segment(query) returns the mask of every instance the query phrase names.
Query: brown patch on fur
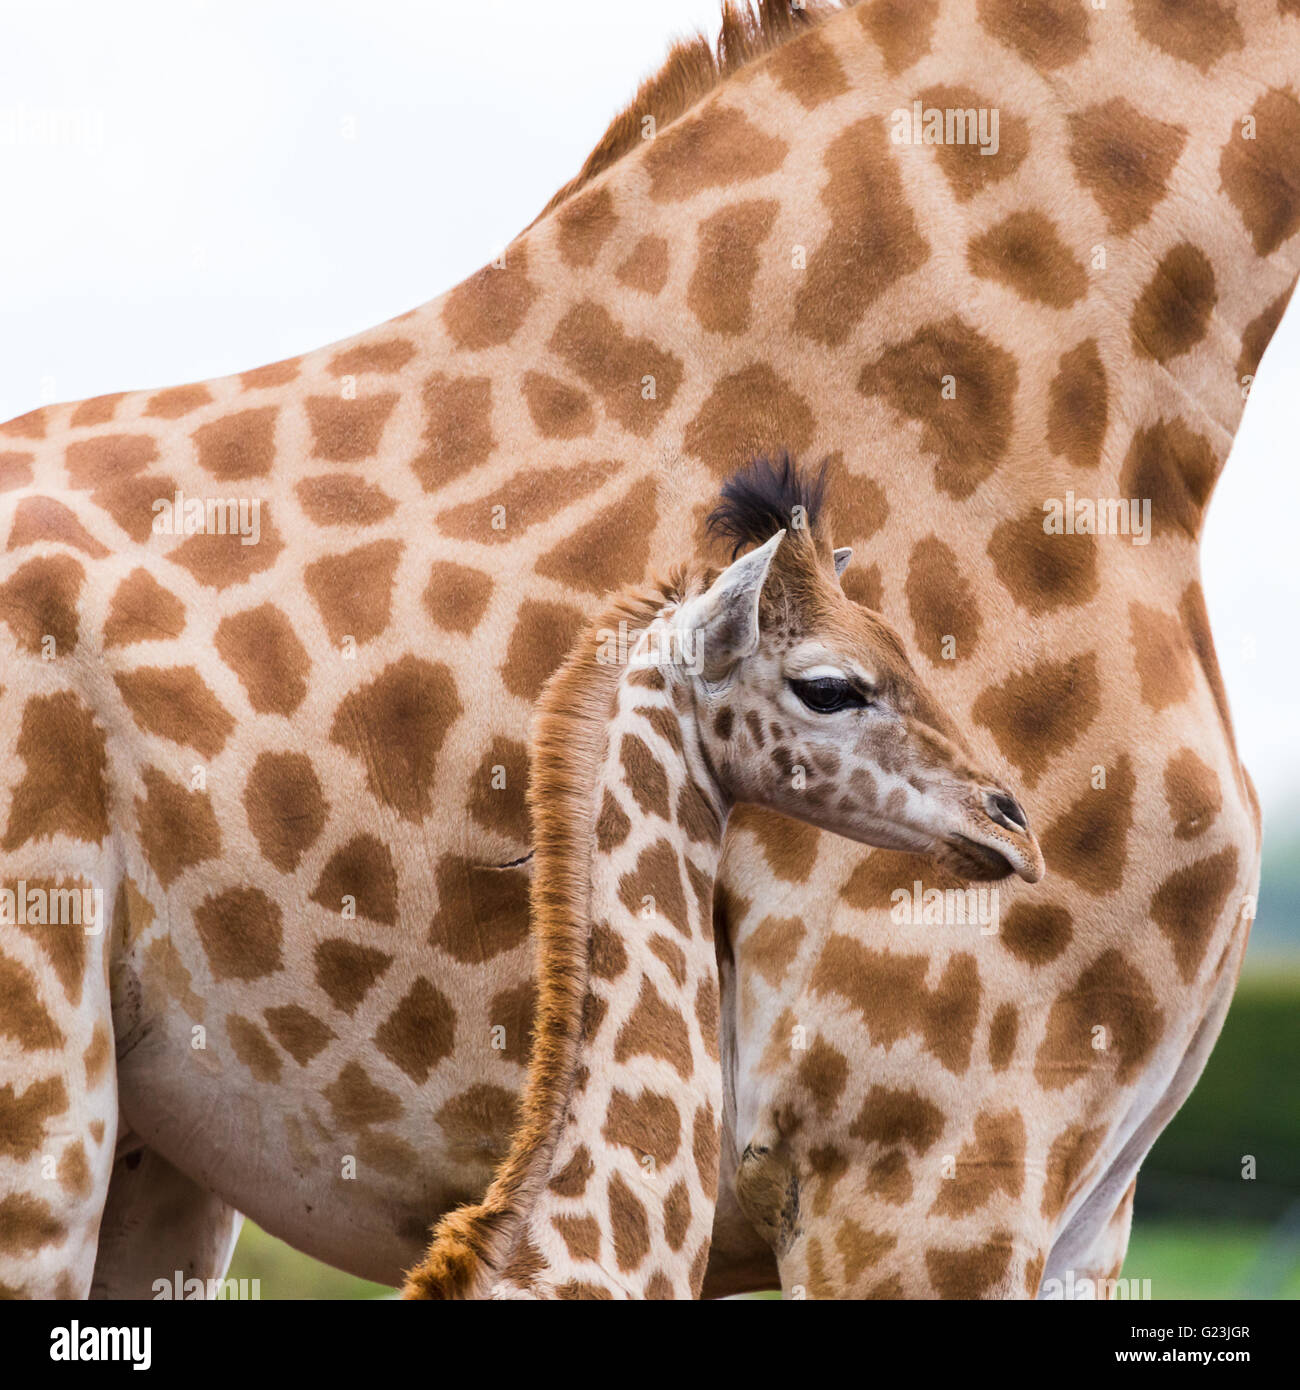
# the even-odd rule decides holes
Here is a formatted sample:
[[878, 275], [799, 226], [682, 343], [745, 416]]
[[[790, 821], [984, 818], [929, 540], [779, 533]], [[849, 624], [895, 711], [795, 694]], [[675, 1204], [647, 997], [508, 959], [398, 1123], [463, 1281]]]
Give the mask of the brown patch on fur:
[[377, 453], [384, 427], [399, 397], [396, 391], [351, 399], [340, 396], [315, 396], [306, 398], [305, 407], [313, 436], [315, 457], [334, 462], [355, 462], [372, 457]]
[[766, 362], [758, 362], [718, 379], [698, 412], [685, 428], [684, 449], [702, 460], [719, 478], [729, 475], [755, 458], [785, 448], [797, 455], [810, 445], [814, 430], [814, 417], [809, 403]]
[[669, 274], [669, 249], [667, 241], [661, 237], [648, 235], [641, 238], [618, 268], [616, 277], [620, 283], [635, 291], [656, 297], [663, 289]]
[[127, 393], [119, 392], [103, 395], [85, 400], [78, 404], [69, 419], [69, 425], [74, 427], [97, 426], [112, 422], [117, 406]]
[[534, 567], [537, 574], [559, 580], [563, 585], [603, 595], [643, 579], [649, 558], [651, 541], [658, 520], [657, 503], [658, 481], [651, 476], [636, 483], [584, 525], [567, 536], [537, 559]]
[[999, 1006], [991, 1021], [988, 1047], [990, 1064], [996, 1073], [1007, 1069], [1015, 1053], [1019, 1030], [1019, 1012], [1015, 1005], [1007, 1003]]
[[261, 978], [283, 968], [282, 935], [281, 909], [258, 888], [231, 888], [207, 897], [194, 911], [194, 925], [207, 957], [213, 978], [218, 981], [233, 979], [245, 981]]
[[759, 249], [770, 232], [780, 206], [775, 199], [761, 199], [726, 206], [697, 225], [698, 252], [695, 269], [687, 288], [686, 303], [705, 330], [725, 334], [739, 334], [750, 325], [752, 288], [760, 267]]
[[930, 964], [928, 955], [891, 953], [868, 948], [851, 936], [832, 934], [822, 950], [812, 971], [811, 986], [818, 995], [839, 997], [858, 1010], [872, 1043], [888, 1048], [910, 1034], [919, 1034], [925, 1045], [949, 1071], [961, 1075], [968, 1069], [979, 1011], [981, 988], [977, 963], [970, 953], [953, 953], [934, 988], [927, 986], [925, 978]]
[[983, 1246], [962, 1249], [932, 1248], [925, 1251], [926, 1267], [935, 1290], [943, 1299], [975, 1299], [989, 1294], [1008, 1272], [1015, 1242], [1009, 1232], [997, 1230]]
[[[1244, 383], [1246, 378], [1254, 376], [1266, 349], [1280, 323], [1293, 291], [1294, 285], [1272, 300], [1243, 330], [1241, 340], [1241, 349], [1236, 366], [1238, 380]], [[0, 456], [0, 491], [3, 491], [3, 458]]]
[[807, 881], [816, 863], [821, 833], [813, 827], [787, 818], [764, 808], [746, 804], [738, 807], [730, 819], [729, 829], [733, 835], [737, 829], [746, 829], [755, 834], [771, 872], [785, 882], [802, 883]]
[[1089, 12], [1084, 0], [1037, 0], [1028, 6], [1017, 0], [979, 0], [977, 11], [980, 23], [989, 34], [1015, 51], [1031, 65], [1051, 71], [1073, 62], [1087, 49], [1089, 41]]
[[103, 630], [104, 647], [131, 645], [140, 641], [169, 639], [179, 636], [184, 629], [186, 619], [184, 606], [176, 596], [166, 589], [145, 568], [137, 568], [120, 583], [115, 591]]
[[487, 461], [495, 447], [492, 425], [492, 385], [489, 377], [451, 377], [443, 373], [434, 373], [421, 389], [426, 421], [422, 437], [425, 448], [410, 462], [425, 491], [431, 492]]
[[67, 555], [46, 555], [27, 560], [0, 588], [0, 619], [8, 624], [22, 648], [35, 656], [44, 653], [47, 639], [52, 639], [51, 657], [73, 653], [77, 644], [78, 627], [76, 605], [86, 572], [77, 560]]
[[609, 417], [636, 436], [646, 436], [662, 420], [684, 376], [682, 359], [647, 337], [630, 335], [604, 306], [592, 300], [583, 300], [569, 309], [558, 324], [548, 345], [600, 398]]
[[485, 266], [453, 289], [443, 302], [442, 321], [453, 340], [463, 349], [474, 351], [498, 346], [509, 341], [521, 326], [538, 294], [537, 286], [528, 278], [527, 250], [516, 242], [506, 252], [503, 263]]
[[216, 478], [224, 482], [265, 476], [270, 473], [276, 454], [274, 437], [277, 406], [267, 406], [230, 414], [202, 426], [192, 434], [199, 464]]
[[795, 330], [831, 348], [842, 345], [873, 303], [888, 288], [924, 263], [931, 252], [909, 204], [884, 119], [869, 116], [838, 133], [826, 148], [823, 161], [828, 175], [820, 198], [830, 216], [830, 226], [822, 243], [810, 254], [796, 301]]
[[455, 1047], [456, 1012], [448, 998], [421, 975], [376, 1031], [374, 1041], [377, 1049], [418, 1086], [423, 1085], [441, 1060], [452, 1055]]
[[1061, 356], [1049, 393], [1048, 443], [1053, 453], [1065, 456], [1070, 463], [1079, 467], [1095, 468], [1099, 464], [1108, 418], [1108, 383], [1095, 338], [1089, 338]]
[[[1026, 120], [1010, 113], [1000, 101], [995, 102], [986, 95], [965, 86], [935, 85], [922, 90], [916, 95], [926, 108], [950, 111], [976, 112], [996, 106], [1000, 108], [998, 153], [992, 156], [973, 138], [932, 146], [932, 152], [959, 202], [969, 201], [988, 184], [1007, 177], [1018, 169], [1029, 150], [1029, 126]], [[889, 0], [901, 6], [902, 0]]]
[[1100, 1127], [1089, 1129], [1082, 1125], [1074, 1125], [1063, 1132], [1053, 1141], [1047, 1158], [1045, 1183], [1040, 1210], [1044, 1218], [1055, 1219], [1063, 1211], [1078, 1180], [1099, 1148], [1105, 1135], [1105, 1129]]
[[389, 373], [400, 371], [416, 354], [415, 344], [405, 339], [392, 339], [385, 341], [363, 344], [338, 353], [331, 359], [327, 369], [331, 375], [339, 377], [370, 372]]
[[1120, 96], [1069, 115], [1069, 158], [1080, 181], [1089, 189], [1107, 219], [1111, 232], [1123, 236], [1147, 220], [1167, 192], [1167, 181], [1187, 141], [1187, 130], [1143, 114]]
[[839, 10], [818, 0], [808, 0], [797, 7], [788, 0], [760, 0], [756, 14], [749, 6], [724, 3], [722, 25], [715, 47], [702, 34], [676, 42], [659, 72], [642, 83], [631, 103], [614, 119], [576, 177], [555, 193], [540, 215], [538, 221], [627, 154], [643, 147], [643, 116], [653, 115], [660, 139], [665, 127], [688, 112], [731, 76]]
[[1041, 835], [1041, 845], [1050, 873], [1060, 873], [1091, 893], [1106, 894], [1121, 888], [1127, 857], [1127, 838], [1133, 822], [1136, 781], [1129, 754], [1121, 752], [1106, 770], [1106, 785], [1102, 788], [1090, 786]]
[[589, 267], [594, 264], [602, 248], [618, 221], [613, 205], [612, 196], [608, 186], [594, 189], [574, 199], [560, 210], [556, 218], [558, 246], [565, 263], [571, 267]]
[[974, 1138], [963, 1146], [956, 1156], [955, 1173], [941, 1182], [939, 1192], [930, 1214], [958, 1218], [984, 1207], [998, 1190], [1011, 1199], [1019, 1198], [1024, 1187], [1027, 1135], [1023, 1118], [1017, 1109], [995, 1114], [979, 1114], [974, 1119]]
[[950, 547], [933, 534], [917, 542], [910, 557], [905, 588], [917, 646], [931, 663], [942, 668], [965, 659], [977, 651], [980, 631], [979, 607], [964, 567]]
[[306, 678], [312, 667], [307, 653], [286, 615], [272, 604], [266, 603], [257, 608], [225, 617], [217, 628], [215, 642], [218, 654], [237, 676], [254, 711], [289, 716], [298, 708], [307, 692]]
[[[935, 457], [935, 485], [954, 499], [965, 500], [996, 469], [1010, 442], [1019, 372], [1014, 356], [956, 317], [925, 325], [908, 340], [885, 349], [878, 358], [862, 368], [857, 385], [863, 395], [879, 395], [900, 414], [922, 425], [921, 445]], [[942, 396], [943, 379], [948, 375], [955, 379], [957, 393], [949, 400]]]
[[53, 498], [30, 494], [18, 502], [14, 509], [7, 550], [14, 551], [48, 542], [66, 545], [81, 550], [92, 558], [101, 560], [109, 554], [108, 549], [88, 531], [71, 508]]
[[1142, 37], [1163, 51], [1206, 72], [1220, 58], [1229, 52], [1241, 49], [1244, 41], [1241, 27], [1232, 7], [1217, 0], [1134, 0], [1132, 11], [1134, 25]]
[[0, 455], [0, 494], [29, 485], [33, 478], [32, 463], [35, 456], [31, 454], [4, 450]]
[[535, 427], [545, 439], [570, 439], [590, 435], [595, 425], [595, 418], [589, 398], [580, 390], [556, 378], [540, 372], [527, 371], [522, 380], [522, 391]]
[[1036, 786], [1054, 756], [1073, 744], [1093, 722], [1100, 707], [1100, 686], [1095, 652], [1088, 652], [1061, 662], [1043, 660], [1031, 670], [1013, 673], [999, 686], [985, 688], [971, 707], [974, 720], [990, 730], [1002, 754], [1020, 768], [1028, 786]]
[[1176, 839], [1185, 840], [1196, 838], [1212, 825], [1224, 803], [1218, 775], [1192, 749], [1184, 747], [1171, 755], [1164, 769], [1164, 790]]
[[1179, 416], [1170, 420], [1159, 419], [1152, 425], [1136, 429], [1126, 455], [1121, 475], [1122, 496], [1151, 500], [1151, 535], [1160, 538], [1182, 534], [1195, 539], [1200, 533], [1205, 510], [1221, 465], [1209, 438], [1192, 430]]
[[233, 1013], [227, 1015], [225, 1022], [232, 1049], [238, 1059], [256, 1080], [273, 1084], [279, 1083], [282, 1069], [280, 1057], [261, 1029], [249, 1019]]
[[303, 584], [319, 611], [331, 642], [337, 647], [349, 635], [359, 646], [379, 635], [388, 627], [395, 575], [403, 547], [397, 540], [381, 540], [342, 554], [326, 556], [308, 565], [303, 573]]
[[1115, 1084], [1124, 1085], [1131, 1081], [1154, 1049], [1163, 1030], [1164, 1015], [1146, 978], [1114, 948], [1104, 951], [1052, 1005], [1045, 1032], [1034, 1061], [1034, 1079], [1046, 1090], [1060, 1090], [1099, 1068], [1115, 1070]]
[[466, 635], [474, 631], [484, 616], [494, 583], [488, 575], [479, 570], [447, 561], [439, 561], [432, 564], [428, 586], [423, 595], [423, 604], [432, 621], [440, 628]]
[[30, 841], [40, 841], [60, 834], [99, 845], [109, 830], [106, 739], [91, 710], [71, 691], [47, 696], [31, 696], [24, 707], [16, 750], [26, 769], [12, 796], [8, 825], [0, 847], [11, 851]]
[[396, 509], [397, 503], [379, 487], [361, 478], [345, 474], [329, 474], [305, 479], [297, 484], [295, 489], [299, 502], [308, 518], [317, 525], [334, 526], [364, 526], [374, 524], [389, 517]]
[[1006, 284], [1025, 300], [1064, 310], [1087, 292], [1088, 278], [1083, 267], [1062, 239], [1054, 223], [1039, 211], [1018, 211], [973, 239], [968, 248], [968, 265], [976, 275]]
[[346, 940], [335, 939], [319, 942], [314, 950], [315, 981], [339, 1010], [352, 1015], [371, 988], [390, 966], [394, 957], [390, 954]]
[[46, 1134], [46, 1121], [65, 1112], [68, 1104], [67, 1090], [62, 1078], [56, 1074], [30, 1083], [20, 1096], [10, 1081], [0, 1088], [0, 1154], [21, 1162], [40, 1148]]
[[1160, 885], [1151, 901], [1151, 916], [1170, 942], [1179, 971], [1185, 983], [1190, 984], [1196, 976], [1223, 908], [1238, 877], [1238, 850], [1230, 846], [1217, 853], [1171, 873]]
[[147, 402], [144, 412], [145, 416], [171, 420], [177, 419], [197, 408], [210, 403], [213, 398], [207, 386], [200, 382], [171, 388], [155, 393]]
[[1162, 365], [1188, 352], [1206, 337], [1218, 296], [1212, 263], [1202, 250], [1188, 241], [1175, 246], [1164, 255], [1134, 306], [1130, 323], [1132, 346], [1139, 356], [1153, 359]]
[[429, 942], [463, 964], [479, 965], [525, 942], [529, 933], [528, 876], [521, 868], [499, 869], [474, 863], [455, 855], [443, 856], [434, 873], [440, 905], [430, 927]]
[[282, 873], [292, 872], [323, 830], [329, 810], [315, 769], [308, 755], [292, 752], [262, 752], [257, 758], [246, 782], [243, 799], [249, 826], [264, 857]]
[[359, 834], [332, 854], [311, 892], [311, 901], [339, 913], [347, 904], [342, 900], [350, 897], [358, 915], [388, 928], [398, 923], [398, 875], [392, 864], [392, 853], [384, 842], [371, 835]]
[[268, 1008], [263, 1012], [269, 1028], [276, 1040], [301, 1067], [321, 1052], [336, 1035], [325, 1023], [300, 1005], [290, 1004]]
[[449, 668], [407, 655], [386, 667], [372, 682], [354, 689], [338, 706], [329, 736], [331, 742], [358, 758], [365, 769], [367, 785], [376, 798], [406, 820], [418, 823], [429, 811], [438, 755], [447, 732], [463, 710]]
[[135, 800], [141, 847], [150, 866], [164, 889], [169, 888], [188, 868], [216, 857], [221, 852], [221, 838], [218, 823], [207, 791], [190, 790], [169, 778], [156, 767], [149, 766], [142, 773], [145, 795]]

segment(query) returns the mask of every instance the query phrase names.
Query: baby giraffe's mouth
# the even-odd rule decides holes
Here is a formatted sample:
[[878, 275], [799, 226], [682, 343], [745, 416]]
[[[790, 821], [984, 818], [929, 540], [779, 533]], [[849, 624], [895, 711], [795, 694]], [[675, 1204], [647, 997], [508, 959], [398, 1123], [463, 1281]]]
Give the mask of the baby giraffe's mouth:
[[944, 866], [963, 878], [978, 881], [1001, 880], [1020, 871], [1006, 856], [995, 849], [959, 833], [946, 843], [941, 858]]
[[947, 837], [938, 856], [947, 868], [965, 878], [978, 881], [999, 880], [1015, 874], [1028, 883], [1036, 883], [1043, 877], [1045, 866], [1040, 848], [1023, 811], [1013, 798], [1000, 790], [986, 790], [968, 811], [966, 828]]

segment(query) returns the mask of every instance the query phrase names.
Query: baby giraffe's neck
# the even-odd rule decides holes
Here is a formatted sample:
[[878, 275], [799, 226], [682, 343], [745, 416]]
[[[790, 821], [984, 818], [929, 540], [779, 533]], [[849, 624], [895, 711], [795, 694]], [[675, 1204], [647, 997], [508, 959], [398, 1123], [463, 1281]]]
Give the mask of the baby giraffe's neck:
[[591, 794], [588, 843], [587, 980], [581, 1032], [567, 1106], [545, 1178], [521, 1225], [499, 1294], [528, 1291], [529, 1273], [545, 1270], [545, 1281], [562, 1297], [698, 1298], [707, 1261], [717, 1183], [721, 1098], [717, 1064], [718, 1009], [711, 901], [727, 807], [698, 739], [691, 699], [684, 685], [653, 666], [622, 668]]

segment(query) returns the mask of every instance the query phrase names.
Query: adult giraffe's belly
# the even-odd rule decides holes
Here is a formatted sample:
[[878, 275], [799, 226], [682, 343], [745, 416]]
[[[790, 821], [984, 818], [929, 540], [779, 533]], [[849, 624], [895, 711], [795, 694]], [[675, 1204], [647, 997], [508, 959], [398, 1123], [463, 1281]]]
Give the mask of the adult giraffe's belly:
[[[482, 1193], [509, 1138], [525, 1060], [533, 992], [525, 900], [514, 890], [496, 900], [489, 920], [483, 895], [466, 901], [479, 915], [476, 926], [460, 934], [461, 960], [431, 947], [420, 933], [394, 930], [382, 954], [336, 959], [339, 1007], [326, 1007], [312, 997], [321, 955], [348, 954], [305, 932], [286, 933], [284, 974], [260, 980], [218, 979], [194, 989], [207, 954], [186, 923], [163, 935], [151, 926], [117, 959], [113, 978], [122, 1124], [194, 1179], [296, 1248], [361, 1276], [395, 1284], [421, 1251], [431, 1223], [444, 1211]], [[488, 944], [516, 942], [480, 960]], [[381, 976], [362, 991], [368, 973]]]

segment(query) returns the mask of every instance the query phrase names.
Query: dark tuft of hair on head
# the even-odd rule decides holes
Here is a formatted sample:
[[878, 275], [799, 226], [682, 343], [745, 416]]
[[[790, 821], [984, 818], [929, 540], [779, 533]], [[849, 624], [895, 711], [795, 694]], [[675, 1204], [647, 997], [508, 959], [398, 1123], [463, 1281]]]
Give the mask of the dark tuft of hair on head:
[[[782, 529], [806, 529], [810, 535], [815, 533], [825, 498], [828, 462], [813, 470], [801, 469], [784, 450], [772, 458], [756, 458], [726, 481], [721, 490], [721, 500], [707, 518], [707, 533], [732, 544], [731, 557], [733, 561], [745, 547], [760, 545]], [[798, 525], [793, 520], [796, 507], [802, 509]]]

